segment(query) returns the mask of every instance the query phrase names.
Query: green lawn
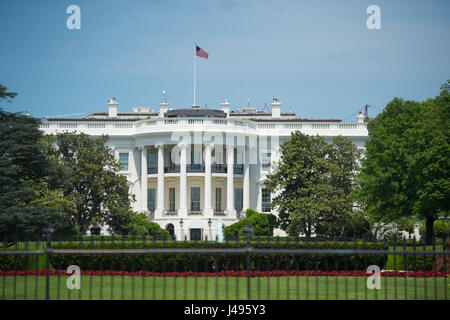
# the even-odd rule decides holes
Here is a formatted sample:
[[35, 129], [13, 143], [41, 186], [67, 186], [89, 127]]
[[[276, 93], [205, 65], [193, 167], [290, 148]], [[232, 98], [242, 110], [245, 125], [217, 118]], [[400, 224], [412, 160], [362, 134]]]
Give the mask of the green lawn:
[[[50, 299], [102, 299], [106, 300], [115, 299], [142, 299], [161, 300], [186, 299], [190, 300], [221, 299], [247, 299], [247, 279], [236, 277], [221, 278], [217, 277], [174, 278], [118, 276], [81, 276], [81, 290], [68, 290], [66, 286], [67, 276], [50, 276]], [[271, 277], [251, 278], [251, 299], [328, 299], [333, 300], [356, 299], [360, 300], [369, 299], [440, 299], [450, 299], [450, 278], [405, 278], [381, 277], [381, 288], [377, 290], [366, 289], [366, 278], [360, 277]], [[45, 276], [1, 276], [0, 281], [0, 299], [25, 299], [32, 300], [45, 298]]]

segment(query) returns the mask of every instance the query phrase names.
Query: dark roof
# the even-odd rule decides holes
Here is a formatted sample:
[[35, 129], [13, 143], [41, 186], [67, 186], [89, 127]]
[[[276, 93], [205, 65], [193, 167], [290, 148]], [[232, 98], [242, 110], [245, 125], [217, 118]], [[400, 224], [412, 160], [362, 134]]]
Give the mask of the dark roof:
[[[120, 116], [120, 115], [125, 116], [136, 115], [134, 116], [147, 115], [157, 115], [160, 113], [156, 112], [118, 112], [117, 115]], [[95, 116], [108, 116], [108, 112], [96, 112], [91, 115]]]
[[[272, 116], [272, 113], [270, 112], [237, 112], [233, 111], [228, 115], [233, 116]], [[293, 112], [287, 112], [283, 113], [282, 111], [281, 115], [284, 116], [295, 116], [295, 113]]]
[[193, 116], [191, 117], [200, 116], [215, 117], [222, 118], [226, 118], [226, 114], [221, 110], [210, 109], [194, 108], [186, 108], [182, 109], [179, 109], [169, 110], [165, 113], [165, 117], [174, 117]]
[[251, 118], [253, 119], [249, 119], [249, 120], [257, 122], [342, 122], [342, 120], [336, 119], [306, 119], [298, 118], [284, 119], [280, 118], [274, 119], [259, 119]]
[[145, 120], [141, 118], [125, 118], [127, 119], [119, 118], [48, 118], [47, 121], [62, 121], [60, 122], [66, 121], [70, 122], [75, 121], [80, 121], [87, 122], [85, 121], [100, 122], [109, 122], [107, 121], [114, 122], [118, 122], [116, 121], [123, 122], [132, 122], [134, 121]]

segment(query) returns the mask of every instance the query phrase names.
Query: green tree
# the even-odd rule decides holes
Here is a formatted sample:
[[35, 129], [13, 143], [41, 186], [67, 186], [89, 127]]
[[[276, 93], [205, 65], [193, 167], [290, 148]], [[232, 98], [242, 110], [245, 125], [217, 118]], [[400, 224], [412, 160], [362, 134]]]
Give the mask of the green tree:
[[115, 158], [111, 150], [106, 144], [108, 137], [104, 136], [94, 138], [82, 133], [80, 134], [66, 132], [47, 137], [54, 147], [47, 150], [54, 161], [59, 161], [68, 173], [63, 186], [64, 197], [74, 203], [74, 207], [67, 217], [71, 225], [75, 227], [79, 235], [84, 235], [91, 226], [96, 225], [101, 226], [107, 224], [113, 233], [126, 233], [126, 228], [134, 214], [131, 209], [131, 201], [134, 201], [134, 196], [130, 196], [126, 177], [117, 174], [120, 169], [120, 164]]
[[315, 226], [315, 233], [320, 236], [332, 237], [355, 236], [359, 236], [368, 235], [364, 229], [367, 225], [367, 220], [363, 217], [362, 213], [354, 212], [353, 208], [354, 202], [352, 195], [358, 167], [357, 161], [360, 159], [361, 153], [358, 149], [348, 138], [341, 136], [333, 137], [332, 143], [328, 145], [327, 158], [328, 165], [325, 177], [324, 195], [327, 208], [323, 211], [318, 223]]
[[350, 217], [353, 202], [350, 196], [359, 153], [356, 147], [345, 137], [336, 137], [331, 144], [327, 143], [323, 137], [306, 135], [297, 131], [292, 133], [290, 139], [281, 146], [282, 155], [274, 173], [270, 174], [265, 183], [269, 191], [278, 194], [272, 201], [272, 205], [277, 207], [279, 214], [279, 226], [291, 235], [305, 234], [307, 238], [312, 235], [334, 237], [343, 235], [346, 222]]
[[[450, 235], [450, 222], [445, 220], [436, 220], [433, 225], [433, 233], [434, 237], [441, 239], [445, 238], [444, 237], [448, 239]], [[425, 236], [426, 229], [424, 224], [423, 223], [419, 229], [419, 233], [421, 236]]]
[[450, 181], [449, 177], [450, 167], [449, 121], [450, 99], [449, 91], [449, 81], [441, 87], [442, 91], [438, 97], [421, 102], [407, 101], [397, 98], [390, 102], [383, 111], [374, 119], [369, 122], [368, 127], [370, 139], [366, 143], [366, 156], [362, 162], [362, 167], [358, 181], [360, 186], [358, 196], [365, 210], [379, 221], [384, 222], [396, 221], [401, 218], [408, 217], [415, 219], [425, 219], [426, 231], [426, 242], [431, 244], [433, 236], [433, 223], [440, 216], [448, 216], [450, 205]]
[[[44, 228], [51, 224], [55, 226], [62, 222], [60, 214], [52, 199], [56, 192], [55, 187], [60, 183], [59, 176], [59, 168], [53, 166], [45, 154], [43, 144], [41, 143], [42, 133], [39, 129], [39, 120], [21, 113], [13, 113], [7, 112], [0, 108], [0, 237], [24, 239], [42, 235]], [[6, 87], [0, 85], [0, 102], [9, 101], [18, 94], [9, 92]]]

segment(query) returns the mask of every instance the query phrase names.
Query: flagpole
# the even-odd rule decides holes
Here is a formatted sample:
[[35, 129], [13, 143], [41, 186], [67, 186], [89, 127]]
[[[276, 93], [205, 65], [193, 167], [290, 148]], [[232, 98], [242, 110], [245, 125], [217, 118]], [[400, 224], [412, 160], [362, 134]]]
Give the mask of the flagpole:
[[193, 106], [196, 106], [196, 46], [194, 49], [194, 93]]

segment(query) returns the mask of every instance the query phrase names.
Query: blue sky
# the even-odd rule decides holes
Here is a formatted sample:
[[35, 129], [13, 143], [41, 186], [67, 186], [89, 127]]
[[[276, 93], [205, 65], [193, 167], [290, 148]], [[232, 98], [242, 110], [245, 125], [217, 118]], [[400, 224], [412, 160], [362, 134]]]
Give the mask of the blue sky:
[[[200, 1], [149, 1], [140, 0], [50, 1], [0, 0], [0, 82], [19, 95], [12, 103], [3, 105], [7, 111], [29, 110], [33, 116], [49, 116], [106, 111], [106, 99], [117, 96], [120, 111], [131, 111], [131, 106], [149, 106], [156, 111], [164, 89], [172, 108], [190, 107], [193, 99], [193, 53], [195, 42], [209, 53], [209, 59], [198, 59], [197, 103], [215, 109], [227, 97], [231, 103], [232, 109], [250, 104], [261, 108], [277, 95], [283, 104], [282, 111], [295, 111], [300, 117], [354, 120], [354, 115], [366, 104], [373, 105], [369, 113], [374, 116], [394, 97], [421, 100], [438, 95], [441, 84], [450, 78], [450, 18], [450, 0], [412, 1], [389, 0], [303, 1], [231, 1], [208, 0]], [[67, 8], [71, 3], [81, 7], [81, 30], [70, 30], [66, 28]], [[367, 7], [373, 3], [381, 8], [381, 30], [370, 30], [366, 27]]]

